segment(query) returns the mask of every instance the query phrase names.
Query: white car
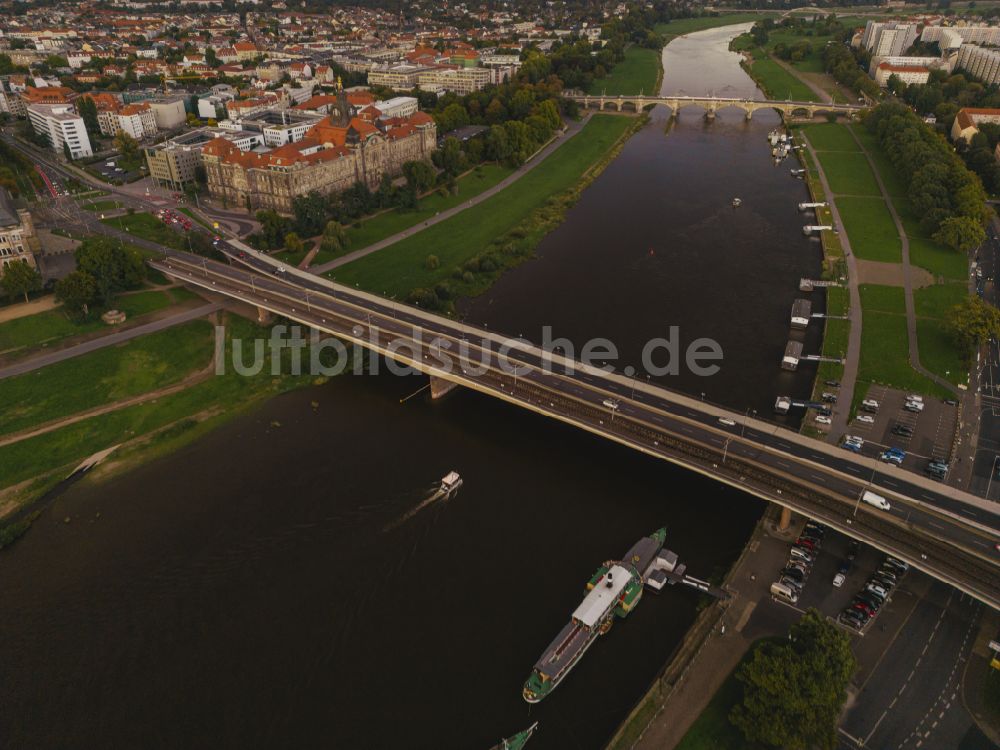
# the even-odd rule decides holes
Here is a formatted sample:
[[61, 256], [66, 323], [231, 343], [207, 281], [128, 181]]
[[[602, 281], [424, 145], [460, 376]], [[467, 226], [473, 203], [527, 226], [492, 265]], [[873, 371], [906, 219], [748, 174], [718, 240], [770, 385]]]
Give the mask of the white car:
[[857, 421], [867, 424], [874, 424], [875, 420], [871, 415], [867, 415], [863, 414], [864, 415], [858, 415], [856, 418]]
[[814, 420], [818, 423], [826, 425], [832, 425], [832, 420], [830, 417], [822, 415], [817, 415]]
[[844, 442], [850, 444], [854, 444], [860, 447], [864, 446], [864, 440], [859, 436], [849, 435], [845, 435]]
[[720, 417], [718, 420], [719, 424], [726, 426], [732, 427], [736, 424], [734, 420], [726, 417]]
[[846, 580], [846, 576], [842, 573], [837, 572], [831, 584], [835, 587], [840, 588]]
[[606, 407], [615, 411], [618, 407], [618, 402], [612, 399], [606, 399], [601, 403]]
[[907, 401], [904, 406], [905, 410], [917, 413], [922, 412], [924, 408], [924, 403], [917, 401]]

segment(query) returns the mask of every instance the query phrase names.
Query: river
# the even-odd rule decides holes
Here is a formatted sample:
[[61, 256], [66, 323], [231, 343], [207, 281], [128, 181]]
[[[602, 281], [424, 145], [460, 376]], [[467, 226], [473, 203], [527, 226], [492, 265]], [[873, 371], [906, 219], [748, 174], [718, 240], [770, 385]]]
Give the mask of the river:
[[[420, 383], [384, 375], [342, 378], [281, 396], [175, 453], [103, 484], [81, 483], [56, 500], [21, 541], [0, 555], [0, 745], [6, 748], [115, 747], [170, 748], [484, 748], [538, 718], [542, 725], [531, 749], [600, 748], [656, 675], [696, 615], [697, 596], [675, 588], [647, 599], [599, 641], [552, 696], [531, 708], [520, 698], [521, 685], [539, 654], [569, 617], [595, 567], [663, 524], [669, 543], [696, 576], [719, 576], [738, 555], [763, 505], [729, 488], [473, 392], [455, 392], [436, 404], [420, 398], [399, 402]], [[469, 318], [526, 336], [544, 321], [569, 337], [609, 336], [629, 357], [644, 339], [675, 323], [687, 335], [717, 337], [725, 351], [724, 367], [703, 390], [730, 404], [768, 409], [776, 391], [804, 393], [808, 374], [782, 375], [777, 367], [796, 279], [818, 268], [818, 250], [800, 236], [802, 185], [771, 164], [762, 137], [778, 118], [761, 112], [748, 124], [734, 111], [707, 125], [691, 109], [664, 135], [665, 114], [634, 137], [540, 249], [539, 259], [519, 267], [467, 310]], [[674, 41], [664, 51], [665, 87], [748, 90], [746, 77], [724, 48], [731, 31], [715, 30]], [[408, 516], [438, 478], [454, 467], [466, 480], [458, 495]], [[670, 387], [699, 388], [683, 375]], [[745, 207], [732, 211], [732, 195], [742, 195]]]

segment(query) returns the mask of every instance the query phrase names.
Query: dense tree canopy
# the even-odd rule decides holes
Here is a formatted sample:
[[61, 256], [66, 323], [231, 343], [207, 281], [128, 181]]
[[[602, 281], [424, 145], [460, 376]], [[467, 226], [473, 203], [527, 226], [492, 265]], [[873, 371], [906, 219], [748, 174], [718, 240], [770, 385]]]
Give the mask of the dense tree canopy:
[[947, 317], [947, 324], [965, 357], [970, 360], [978, 347], [992, 338], [1000, 338], [1000, 310], [977, 296], [971, 295], [961, 303], [950, 310]]

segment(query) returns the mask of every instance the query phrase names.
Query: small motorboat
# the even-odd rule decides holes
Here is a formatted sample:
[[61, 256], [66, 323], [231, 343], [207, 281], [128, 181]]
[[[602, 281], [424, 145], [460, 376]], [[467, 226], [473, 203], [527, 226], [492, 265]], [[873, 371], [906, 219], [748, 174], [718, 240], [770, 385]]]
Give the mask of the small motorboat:
[[460, 487], [463, 481], [459, 474], [455, 471], [451, 471], [441, 479], [440, 491], [444, 493], [449, 494]]
[[738, 198], [733, 198], [732, 203], [732, 207], [736, 208], [740, 207], [742, 203], [741, 199], [737, 197]]

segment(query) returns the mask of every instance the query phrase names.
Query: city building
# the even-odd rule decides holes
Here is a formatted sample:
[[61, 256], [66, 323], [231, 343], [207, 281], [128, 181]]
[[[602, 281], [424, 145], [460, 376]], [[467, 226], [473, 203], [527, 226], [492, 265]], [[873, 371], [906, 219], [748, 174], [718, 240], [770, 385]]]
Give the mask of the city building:
[[368, 72], [368, 84], [374, 86], [381, 86], [398, 90], [411, 90], [417, 87], [422, 73], [433, 71], [433, 67], [403, 63], [394, 65], [375, 65]]
[[484, 88], [494, 82], [494, 69], [476, 67], [455, 69], [437, 68], [423, 72], [418, 75], [419, 88], [428, 91], [449, 91], [459, 94], [467, 94]]
[[377, 119], [373, 122], [358, 116], [342, 91], [338, 104], [329, 115], [312, 126], [301, 140], [269, 151], [244, 152], [225, 139], [216, 139], [201, 150], [210, 194], [225, 205], [249, 210], [270, 209], [287, 214], [292, 212], [294, 198], [315, 191], [326, 193], [347, 189], [357, 182], [376, 188], [384, 175], [397, 176], [407, 161], [428, 159], [436, 146], [436, 125], [427, 113], [417, 112], [405, 118]]
[[156, 127], [161, 130], [170, 130], [183, 126], [186, 121], [185, 96], [164, 96], [146, 100], [153, 114]]
[[376, 101], [372, 104], [385, 118], [407, 117], [415, 113], [418, 109], [418, 100], [414, 97], [399, 96], [386, 100]]
[[955, 36], [959, 37], [963, 43], [990, 45], [1000, 45], [1000, 27], [994, 26], [951, 26], [929, 25], [923, 28], [920, 38], [922, 42], [938, 42], [942, 50], [947, 46], [956, 46], [953, 41]]
[[119, 131], [127, 133], [137, 141], [155, 135], [157, 131], [156, 119], [149, 102], [142, 102], [125, 105], [117, 114], [117, 118]]
[[914, 65], [896, 65], [884, 62], [877, 67], [874, 79], [879, 86], [886, 87], [890, 77], [894, 75], [898, 77], [902, 83], [909, 85], [921, 85], [927, 83], [930, 73], [930, 69], [924, 66]]
[[159, 144], [146, 148], [144, 153], [151, 178], [158, 185], [179, 191], [196, 181], [197, 168], [202, 165], [201, 153], [204, 146], [218, 138], [224, 139], [241, 151], [247, 151], [263, 146], [263, 134], [248, 131], [206, 127], [191, 131]]
[[6, 189], [0, 188], [0, 276], [7, 263], [24, 261], [33, 267], [37, 266], [34, 255], [38, 248], [38, 242], [31, 215], [26, 209], [16, 209]]
[[951, 131], [951, 137], [954, 142], [960, 138], [968, 142], [979, 132], [977, 125], [984, 122], [995, 124], [1000, 124], [1000, 109], [976, 108], [963, 108], [957, 112]]
[[72, 159], [93, 156], [93, 150], [83, 120], [70, 104], [32, 104], [27, 106], [27, 115], [34, 131], [47, 136], [51, 147], [57, 151], [63, 151], [65, 144]]
[[958, 52], [955, 67], [966, 72], [980, 80], [987, 85], [1000, 83], [1000, 51], [977, 46], [973, 44], [963, 44]]
[[220, 122], [220, 127], [229, 129], [234, 128], [262, 134], [264, 145], [274, 148], [301, 140], [310, 128], [323, 118], [321, 114], [305, 111], [286, 109], [276, 109], [259, 112], [249, 118], [238, 120]]
[[875, 56], [900, 56], [917, 40], [917, 24], [868, 21], [861, 39], [861, 44]]

